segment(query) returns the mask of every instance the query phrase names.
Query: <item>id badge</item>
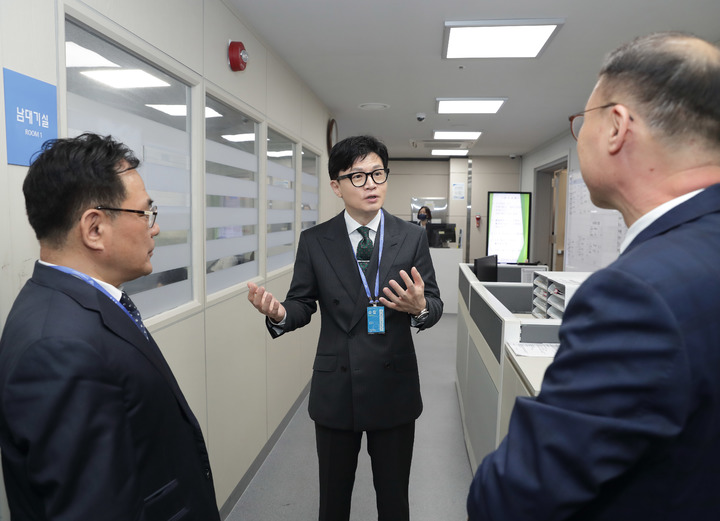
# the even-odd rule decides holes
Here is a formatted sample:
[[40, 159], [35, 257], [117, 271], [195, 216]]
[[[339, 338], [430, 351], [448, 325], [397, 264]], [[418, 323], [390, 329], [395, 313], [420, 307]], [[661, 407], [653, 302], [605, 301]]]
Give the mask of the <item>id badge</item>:
[[368, 334], [385, 334], [384, 306], [369, 306], [367, 309], [367, 316]]

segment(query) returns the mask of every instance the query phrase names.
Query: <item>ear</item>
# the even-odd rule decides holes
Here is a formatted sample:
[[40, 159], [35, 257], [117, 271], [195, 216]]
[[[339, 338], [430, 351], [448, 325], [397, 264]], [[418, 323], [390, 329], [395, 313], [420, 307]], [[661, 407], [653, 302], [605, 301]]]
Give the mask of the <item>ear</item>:
[[341, 192], [339, 184], [337, 180], [331, 180], [330, 183], [332, 189], [336, 195], [340, 198], [342, 198], [342, 192]]
[[611, 112], [611, 124], [612, 122], [611, 134], [608, 140], [608, 151], [613, 155], [620, 152], [631, 136], [630, 124], [633, 120], [628, 109], [623, 105], [619, 104], [610, 108]]
[[88, 209], [81, 216], [79, 224], [79, 229], [83, 245], [87, 248], [94, 251], [103, 251], [105, 247], [104, 241], [109, 230], [108, 222], [109, 218], [105, 213], [100, 210], [92, 209]]

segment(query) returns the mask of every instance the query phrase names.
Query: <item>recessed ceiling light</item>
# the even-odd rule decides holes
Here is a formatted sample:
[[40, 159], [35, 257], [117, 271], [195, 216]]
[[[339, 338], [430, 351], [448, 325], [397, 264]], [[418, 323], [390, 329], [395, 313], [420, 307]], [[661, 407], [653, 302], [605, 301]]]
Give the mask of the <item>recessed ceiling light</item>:
[[119, 65], [105, 58], [96, 52], [81, 46], [73, 42], [68, 41], [65, 46], [66, 54], [66, 68], [79, 67], [119, 67]]
[[390, 105], [385, 103], [372, 102], [368, 103], [363, 103], [358, 106], [360, 109], [365, 110], [373, 111], [384, 110], [389, 109]]
[[292, 150], [282, 150], [280, 151], [267, 151], [267, 156], [270, 157], [277, 158], [290, 157], [294, 154]]
[[255, 141], [255, 137], [256, 137], [254, 133], [243, 133], [245, 134], [223, 135], [221, 136], [222, 138], [232, 142], [250, 142]]
[[111, 70], [105, 70], [83, 71], [82, 74], [113, 88], [123, 89], [132, 88], [165, 87], [171, 86], [170, 84], [142, 70], [136, 69], [116, 69]]
[[493, 20], [468, 22], [460, 21], [445, 22], [445, 31], [443, 56], [450, 59], [461, 58], [536, 58], [547, 45], [552, 36], [557, 32], [565, 20], [553, 20]]
[[475, 98], [459, 99], [437, 98], [438, 104], [438, 114], [496, 114], [507, 98]]
[[460, 150], [458, 149], [452, 150], [434, 149], [431, 151], [431, 155], [436, 156], [467, 156], [469, 151], [467, 150]]
[[437, 140], [469, 140], [476, 141], [480, 136], [482, 132], [459, 131], [439, 131], [435, 130], [434, 133], [433, 138]]
[[[178, 104], [179, 105], [153, 104], [145, 104], [149, 107], [160, 111], [172, 116], [187, 116], [187, 106]], [[205, 118], [209, 118], [222, 117], [222, 115], [213, 109], [205, 106]]]

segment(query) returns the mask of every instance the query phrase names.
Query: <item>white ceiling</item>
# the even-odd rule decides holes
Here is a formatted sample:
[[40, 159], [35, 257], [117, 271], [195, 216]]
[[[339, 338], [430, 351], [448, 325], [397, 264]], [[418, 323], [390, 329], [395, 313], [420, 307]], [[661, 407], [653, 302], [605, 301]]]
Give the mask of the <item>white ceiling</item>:
[[[523, 155], [568, 130], [568, 115], [583, 109], [605, 54], [627, 40], [650, 32], [668, 30], [688, 31], [713, 42], [720, 41], [720, 0], [608, 0], [592, 2], [580, 0], [225, 0], [251, 28], [255, 35], [291, 66], [328, 108], [337, 122], [340, 138], [367, 132], [385, 141], [393, 158], [430, 158], [430, 150], [421, 143], [432, 139], [432, 130], [480, 130], [484, 133], [471, 149], [470, 155]], [[565, 23], [538, 59], [447, 60], [441, 57], [445, 21], [496, 19], [534, 19], [539, 18], [565, 19]], [[437, 115], [435, 99], [439, 97], [504, 97], [509, 99], [497, 115]], [[363, 111], [358, 106], [369, 101], [390, 104], [386, 111]], [[422, 124], [415, 117], [419, 111], [428, 115]], [[248, 68], [253, 67], [251, 48]], [[411, 142], [421, 142], [416, 149]]]

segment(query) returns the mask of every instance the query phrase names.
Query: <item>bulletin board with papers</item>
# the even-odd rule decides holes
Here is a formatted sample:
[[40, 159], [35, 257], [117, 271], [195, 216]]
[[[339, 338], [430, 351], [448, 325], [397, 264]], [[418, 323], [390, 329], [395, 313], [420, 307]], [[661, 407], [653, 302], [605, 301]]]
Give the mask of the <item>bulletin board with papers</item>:
[[568, 173], [564, 265], [565, 271], [579, 271], [590, 272], [595, 271], [608, 265], [618, 257], [620, 246], [625, 236], [627, 229], [620, 213], [615, 210], [600, 209], [591, 202], [589, 192], [578, 169]]

